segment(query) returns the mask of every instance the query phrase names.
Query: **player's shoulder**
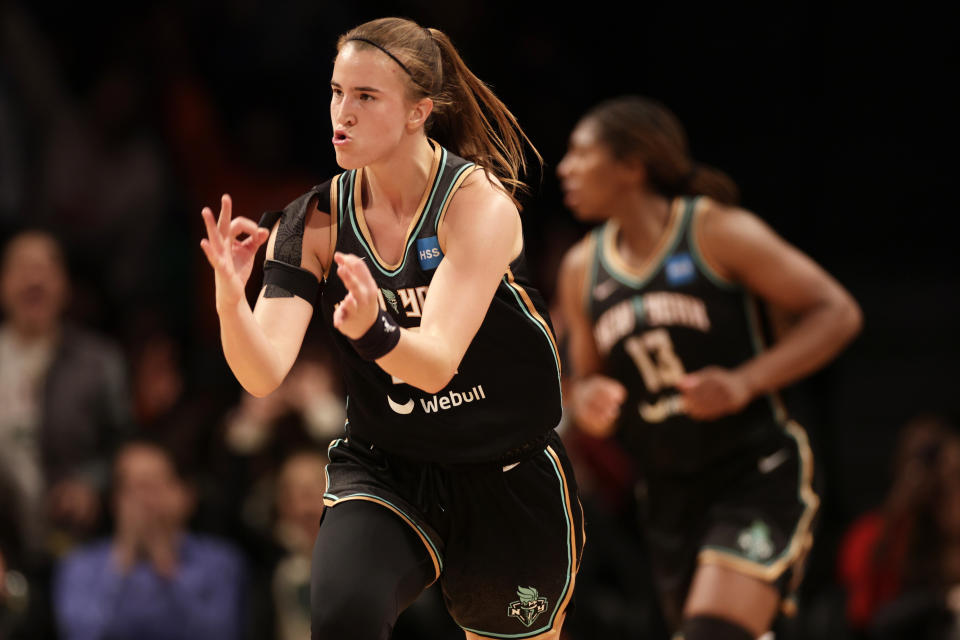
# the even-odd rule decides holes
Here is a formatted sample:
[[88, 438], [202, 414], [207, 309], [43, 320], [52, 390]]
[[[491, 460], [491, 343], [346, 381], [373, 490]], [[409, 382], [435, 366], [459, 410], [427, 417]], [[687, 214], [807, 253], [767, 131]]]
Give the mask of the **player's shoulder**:
[[754, 212], [740, 206], [723, 203], [707, 196], [699, 196], [697, 203], [693, 223], [700, 238], [708, 241], [712, 239], [720, 240], [753, 232], [764, 223]]
[[567, 249], [561, 259], [558, 274], [561, 283], [574, 283], [578, 286], [582, 282], [594, 258], [595, 244], [594, 234], [591, 230]]
[[582, 272], [590, 262], [593, 256], [594, 246], [593, 233], [589, 232], [579, 239], [565, 251], [561, 261], [561, 273], [568, 271]]
[[497, 177], [483, 168], [477, 167], [470, 172], [463, 181], [450, 202], [450, 209], [447, 216], [451, 221], [456, 219], [472, 224], [480, 222], [486, 225], [502, 226], [519, 223], [519, 210]]

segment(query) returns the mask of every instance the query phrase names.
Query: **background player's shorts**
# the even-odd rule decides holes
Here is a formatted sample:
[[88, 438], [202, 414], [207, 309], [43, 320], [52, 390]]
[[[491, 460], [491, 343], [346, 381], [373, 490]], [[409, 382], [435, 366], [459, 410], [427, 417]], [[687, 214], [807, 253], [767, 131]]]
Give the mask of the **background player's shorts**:
[[813, 462], [805, 431], [792, 421], [781, 431], [774, 431], [763, 445], [695, 474], [648, 479], [646, 509], [647, 529], [655, 581], [668, 618], [679, 614], [697, 564], [717, 564], [775, 585], [785, 599], [785, 612], [790, 613], [791, 597], [801, 580], [803, 563], [812, 544], [812, 528], [819, 501], [812, 487]]
[[582, 512], [573, 473], [559, 437], [552, 430], [543, 441], [519, 456], [496, 463], [450, 466], [412, 461], [386, 453], [351, 436], [334, 442], [329, 448], [328, 487], [324, 502], [329, 508], [347, 500], [367, 500], [382, 505], [403, 519], [420, 537], [432, 559], [452, 618], [464, 629], [482, 636], [520, 638], [535, 636], [557, 627], [572, 596], [584, 538]]

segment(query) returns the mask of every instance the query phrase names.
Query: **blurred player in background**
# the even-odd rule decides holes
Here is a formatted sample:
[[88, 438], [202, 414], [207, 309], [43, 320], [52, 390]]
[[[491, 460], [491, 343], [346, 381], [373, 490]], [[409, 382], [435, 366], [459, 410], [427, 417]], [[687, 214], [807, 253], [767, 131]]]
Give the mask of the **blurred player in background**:
[[[725, 174], [691, 160], [684, 131], [677, 118], [661, 105], [645, 98], [625, 97], [600, 104], [585, 115], [570, 136], [568, 151], [558, 167], [566, 204], [580, 220], [603, 222], [565, 255], [558, 284], [574, 370], [568, 402], [579, 427], [597, 436], [615, 433], [641, 469], [647, 488], [646, 513], [651, 559], [665, 617], [672, 628], [686, 640], [745, 640], [763, 635], [800, 580], [803, 561], [812, 543], [812, 526], [819, 500], [812, 487], [813, 462], [804, 430], [788, 418], [774, 393], [829, 363], [861, 329], [861, 310], [847, 291], [812, 260], [779, 237], [755, 215], [738, 207], [738, 188]], [[792, 315], [793, 324], [775, 345], [765, 346], [758, 299]]]

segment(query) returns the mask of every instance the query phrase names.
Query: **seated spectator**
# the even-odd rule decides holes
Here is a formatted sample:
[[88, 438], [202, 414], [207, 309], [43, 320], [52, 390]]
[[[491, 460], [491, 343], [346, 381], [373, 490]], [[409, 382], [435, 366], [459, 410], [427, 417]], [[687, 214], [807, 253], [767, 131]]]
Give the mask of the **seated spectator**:
[[144, 441], [124, 445], [115, 460], [113, 503], [116, 529], [110, 538], [79, 549], [61, 561], [55, 582], [54, 601], [57, 623], [63, 640], [106, 638], [113, 640], [190, 640], [198, 638], [209, 640], [234, 640], [241, 637], [244, 624], [245, 567], [241, 558], [227, 543], [189, 533], [185, 528], [194, 504], [191, 493], [164, 447]]
[[839, 564], [840, 580], [847, 593], [847, 617], [851, 628], [871, 638], [944, 638], [953, 621], [957, 588], [960, 584], [960, 435], [940, 417], [920, 416], [908, 423], [901, 432], [894, 467], [893, 483], [883, 506], [860, 517], [848, 530], [840, 547]]
[[0, 328], [0, 467], [6, 469], [14, 485], [26, 550], [33, 553], [58, 552], [92, 531], [98, 523], [101, 490], [107, 478], [108, 461], [117, 442], [130, 430], [131, 422], [124, 361], [119, 348], [107, 340], [64, 320], [69, 286], [64, 256], [56, 239], [46, 232], [26, 231], [14, 236], [5, 247], [0, 265], [0, 302], [5, 316]]
[[278, 474], [276, 492], [276, 509], [277, 517], [274, 533], [275, 540], [287, 553], [276, 566], [272, 580], [273, 597], [276, 611], [278, 640], [291, 640], [308, 638], [310, 634], [310, 571], [313, 545], [324, 509], [323, 496], [326, 489], [325, 468], [328, 458], [320, 451], [306, 450], [292, 454], [283, 464]]

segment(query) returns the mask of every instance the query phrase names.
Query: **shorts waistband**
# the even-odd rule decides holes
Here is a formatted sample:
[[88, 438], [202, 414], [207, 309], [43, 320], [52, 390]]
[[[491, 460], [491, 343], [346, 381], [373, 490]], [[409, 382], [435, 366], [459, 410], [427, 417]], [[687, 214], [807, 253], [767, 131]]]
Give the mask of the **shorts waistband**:
[[345, 439], [355, 444], [371, 451], [375, 451], [411, 464], [428, 464], [444, 469], [457, 471], [478, 470], [495, 467], [500, 467], [522, 462], [544, 450], [550, 443], [560, 439], [554, 429], [550, 429], [542, 434], [515, 447], [510, 448], [492, 459], [473, 462], [466, 462], [450, 463], [434, 460], [414, 458], [397, 454], [382, 448], [375, 444], [355, 436], [348, 427]]

